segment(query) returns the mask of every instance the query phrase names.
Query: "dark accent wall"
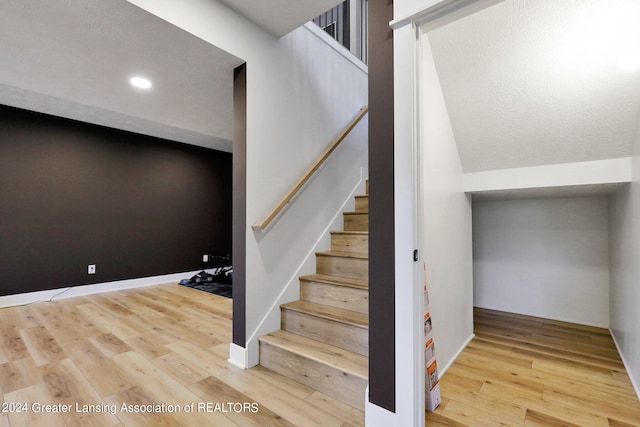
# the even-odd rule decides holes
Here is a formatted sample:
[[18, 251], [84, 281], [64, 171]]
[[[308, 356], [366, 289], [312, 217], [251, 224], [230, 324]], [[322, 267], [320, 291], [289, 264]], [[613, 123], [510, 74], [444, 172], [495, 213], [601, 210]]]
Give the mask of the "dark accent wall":
[[368, 43], [369, 99], [369, 398], [370, 402], [395, 413], [395, 260], [394, 223], [394, 104], [393, 75], [393, 33], [388, 23], [393, 19], [393, 0], [369, 0], [369, 39]]
[[233, 278], [233, 343], [244, 348], [246, 347], [246, 63], [234, 69], [234, 97], [233, 175], [233, 265], [234, 269]]
[[[203, 269], [202, 255], [206, 253], [227, 254], [231, 253], [231, 178], [231, 154], [178, 143], [4, 106], [0, 106], [0, 295], [10, 294]], [[96, 275], [87, 275], [88, 264], [96, 264]]]

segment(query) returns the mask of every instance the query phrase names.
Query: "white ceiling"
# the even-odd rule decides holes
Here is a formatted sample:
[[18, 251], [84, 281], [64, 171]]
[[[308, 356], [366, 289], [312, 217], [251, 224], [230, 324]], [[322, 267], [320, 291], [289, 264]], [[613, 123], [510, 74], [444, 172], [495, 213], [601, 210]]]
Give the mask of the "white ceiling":
[[[231, 147], [232, 90], [233, 68], [243, 61], [179, 29], [123, 0], [103, 1], [65, 0], [2, 0], [0, 11], [0, 83], [0, 102], [7, 104], [151, 135], [228, 151]], [[130, 86], [128, 79], [136, 73], [146, 76], [155, 84], [150, 91], [139, 91]]]
[[[640, 0], [508, 0], [429, 33], [429, 37], [465, 172], [623, 157], [629, 156], [640, 110], [640, 72], [626, 73], [617, 69], [617, 56], [623, 48], [640, 46]], [[231, 150], [232, 70], [243, 61], [122, 0], [101, 1], [93, 0], [0, 0], [0, 103], [227, 151]], [[223, 0], [273, 34], [282, 34], [340, 1], [333, 0]], [[147, 75], [155, 84], [149, 93], [132, 89], [127, 80], [134, 73]]]
[[640, 114], [640, 71], [630, 72], [622, 71], [618, 66], [618, 58], [626, 49], [640, 49], [640, 0], [507, 0], [492, 7], [430, 32], [429, 36], [436, 65], [457, 143], [463, 169], [467, 172], [615, 158], [630, 156]]
[[344, 0], [219, 0], [226, 4], [237, 12], [253, 21], [268, 32], [277, 37], [280, 37], [284, 35], [343, 1]]
[[[231, 151], [232, 123], [232, 92], [233, 70], [242, 60], [209, 44], [124, 0], [0, 0], [0, 103], [225, 151]], [[311, 1], [279, 0], [224, 0], [228, 4], [274, 34], [283, 35], [339, 2], [335, 0]], [[127, 79], [136, 74], [144, 75], [153, 81], [153, 88], [147, 92], [133, 89]]]

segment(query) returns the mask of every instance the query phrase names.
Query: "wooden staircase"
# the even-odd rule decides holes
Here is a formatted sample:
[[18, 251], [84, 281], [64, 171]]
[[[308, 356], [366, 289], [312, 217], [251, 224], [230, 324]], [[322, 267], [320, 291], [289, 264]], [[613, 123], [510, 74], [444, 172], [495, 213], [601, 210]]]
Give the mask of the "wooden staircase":
[[331, 251], [316, 253], [316, 274], [300, 277], [300, 300], [281, 305], [281, 329], [259, 338], [260, 346], [260, 365], [313, 388], [353, 407], [364, 410], [364, 394], [368, 379], [368, 195], [356, 196], [355, 212], [344, 212], [344, 231], [331, 233]]

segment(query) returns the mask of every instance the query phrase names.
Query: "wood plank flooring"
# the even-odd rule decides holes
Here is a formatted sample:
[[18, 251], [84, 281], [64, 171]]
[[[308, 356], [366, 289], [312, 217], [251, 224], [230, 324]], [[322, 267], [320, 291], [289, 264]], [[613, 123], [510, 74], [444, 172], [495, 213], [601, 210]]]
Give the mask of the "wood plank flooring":
[[640, 404], [608, 330], [533, 317], [475, 308], [474, 313], [475, 337], [441, 379], [442, 404], [432, 413], [426, 412], [426, 426], [516, 426], [619, 427], [640, 426]]
[[258, 366], [248, 370], [238, 369], [227, 363], [229, 343], [231, 339], [231, 300], [175, 284], [169, 284], [0, 309], [0, 396], [4, 411], [0, 411], [0, 427], [52, 426], [347, 426], [364, 425], [363, 413], [312, 389]]

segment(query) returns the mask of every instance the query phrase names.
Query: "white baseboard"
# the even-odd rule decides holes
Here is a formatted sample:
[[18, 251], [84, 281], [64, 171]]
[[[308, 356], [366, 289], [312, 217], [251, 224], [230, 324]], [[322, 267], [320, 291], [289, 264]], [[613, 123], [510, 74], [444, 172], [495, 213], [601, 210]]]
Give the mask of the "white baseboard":
[[396, 414], [374, 404], [369, 401], [369, 386], [366, 387], [365, 394], [365, 427], [390, 427], [396, 425]]
[[247, 349], [230, 342], [228, 363], [239, 368], [244, 369], [248, 369], [248, 353]]
[[163, 275], [109, 282], [87, 285], [81, 285], [42, 291], [2, 296], [0, 298], [0, 308], [22, 305], [38, 302], [49, 301], [112, 291], [156, 285], [179, 281], [185, 278], [189, 278], [203, 270], [186, 272]]
[[640, 388], [632, 376], [631, 371], [628, 364], [612, 330], [609, 328], [610, 335], [612, 336], [614, 343], [623, 363], [633, 387], [637, 396], [640, 400]]
[[440, 370], [439, 370], [438, 374], [441, 378], [445, 373], [451, 366], [462, 352], [472, 340], [475, 336], [476, 335], [472, 333], [465, 342], [459, 349], [455, 354], [451, 360]]

